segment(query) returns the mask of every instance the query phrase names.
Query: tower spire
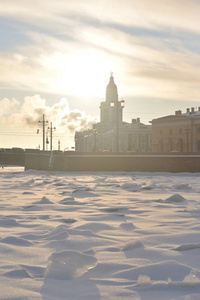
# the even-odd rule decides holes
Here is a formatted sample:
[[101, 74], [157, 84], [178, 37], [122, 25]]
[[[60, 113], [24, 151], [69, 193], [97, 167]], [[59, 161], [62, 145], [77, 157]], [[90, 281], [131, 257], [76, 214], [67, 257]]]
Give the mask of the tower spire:
[[117, 87], [114, 81], [113, 72], [111, 72], [110, 75], [110, 79], [106, 89], [106, 102], [110, 102], [109, 103], [118, 101], [118, 94]]

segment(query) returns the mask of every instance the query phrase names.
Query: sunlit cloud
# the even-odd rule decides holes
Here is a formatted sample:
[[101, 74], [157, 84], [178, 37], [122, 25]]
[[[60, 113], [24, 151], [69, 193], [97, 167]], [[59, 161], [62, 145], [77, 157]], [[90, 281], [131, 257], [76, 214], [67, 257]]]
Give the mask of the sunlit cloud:
[[[126, 94], [153, 96], [159, 92], [161, 98], [170, 96], [172, 90], [178, 90], [178, 86], [182, 85], [185, 86], [185, 82], [188, 78], [188, 84], [195, 84], [195, 78], [199, 71], [200, 56], [185, 49], [174, 40], [174, 51], [171, 47], [171, 44], [158, 39], [132, 37], [125, 33], [120, 33], [116, 40], [117, 30], [111, 29], [110, 35], [110, 44], [108, 43], [109, 39], [109, 34], [105, 35], [105, 39], [98, 40], [96, 37], [104, 34], [99, 30], [95, 30], [91, 29], [84, 37], [88, 43], [91, 39], [93, 42], [93, 48], [86, 48], [80, 49], [71, 45], [69, 54], [67, 48], [68, 42], [61, 42], [62, 46], [60, 50], [56, 45], [53, 49], [53, 41], [57, 46], [57, 39], [44, 35], [46, 48], [48, 44], [51, 50], [49, 53], [42, 47], [40, 39], [38, 41], [38, 47], [34, 46], [28, 46], [27, 53], [29, 57], [25, 56], [26, 49], [24, 47], [23, 54], [15, 53], [6, 58], [2, 57], [1, 63], [2, 71], [0, 75], [0, 81], [14, 88], [29, 90], [37, 90], [61, 94], [81, 95], [84, 97], [91, 97], [101, 95], [104, 93], [107, 77], [110, 71], [114, 71], [122, 87]], [[156, 86], [162, 86], [165, 90], [165, 83], [169, 92], [162, 94]], [[174, 97], [179, 98], [179, 94], [175, 92]], [[36, 58], [32, 53], [38, 52]], [[184, 95], [187, 100], [189, 95]], [[33, 35], [36, 41], [36, 34]], [[120, 48], [120, 43], [124, 46]], [[150, 46], [154, 43], [153, 47]]]
[[35, 0], [34, 2], [22, 0], [17, 0], [8, 2], [0, 0], [1, 8], [0, 16], [13, 17], [21, 21], [25, 21], [31, 24], [35, 24], [47, 29], [47, 27], [52, 28], [56, 26], [79, 24], [86, 22], [93, 24], [98, 21], [102, 24], [116, 24], [128, 26], [134, 26], [146, 28], [159, 29], [176, 30], [178, 29], [199, 32], [199, 26], [200, 22], [199, 17], [200, 2], [193, 0], [165, 0], [161, 1], [157, 0], [138, 0], [134, 1], [128, 0], [122, 3], [121, 0], [112, 0], [108, 1], [104, 0], [92, 2], [89, 0], [84, 1], [78, 0], [73, 1], [53, 0], [43, 1]]
[[0, 114], [1, 118], [1, 122], [8, 127], [11, 132], [16, 130], [24, 132], [26, 131], [31, 132], [31, 131], [36, 132], [36, 130], [39, 126], [39, 121], [42, 121], [43, 115], [44, 113], [46, 121], [48, 120], [49, 124], [52, 122], [53, 126], [55, 126], [60, 133], [73, 134], [77, 131], [86, 130], [92, 128], [93, 123], [97, 122], [98, 117], [91, 116], [87, 114], [83, 111], [77, 110], [71, 110], [68, 103], [67, 99], [63, 98], [58, 102], [51, 106], [46, 103], [46, 99], [41, 98], [39, 95], [32, 96], [25, 97], [22, 103], [15, 99], [4, 99], [0, 100], [1, 112]]
[[[183, 97], [180, 91], [189, 77], [188, 92], [189, 94], [196, 83], [192, 80], [198, 72], [199, 60], [199, 54], [194, 55], [191, 50], [186, 53], [184, 37], [182, 41], [176, 38], [176, 31], [198, 32], [198, 23], [197, 12], [200, 5], [195, 1], [151, 1], [126, 1], [126, 6], [120, 1], [96, 1], [95, 5], [91, 5], [91, 1], [69, 1], [65, 2], [61, 1], [48, 1], [48, 5], [43, 2], [26, 3], [28, 1], [16, 0], [11, 6], [4, 2], [0, 14], [7, 17], [36, 26], [24, 28], [24, 33], [30, 42], [22, 46], [18, 45], [18, 52], [1, 56], [0, 61], [1, 69], [0, 80], [2, 86], [25, 90], [33, 90], [58, 94], [79, 95], [86, 97], [100, 96], [105, 88], [106, 76], [110, 71], [114, 71], [127, 95], [150, 96], [170, 97], [175, 92], [173, 98]], [[154, 88], [162, 86], [166, 93], [162, 93], [160, 88]], [[167, 31], [171, 38], [164, 38]], [[144, 32], [144, 28], [153, 30]], [[184, 98], [188, 99], [188, 93]]]

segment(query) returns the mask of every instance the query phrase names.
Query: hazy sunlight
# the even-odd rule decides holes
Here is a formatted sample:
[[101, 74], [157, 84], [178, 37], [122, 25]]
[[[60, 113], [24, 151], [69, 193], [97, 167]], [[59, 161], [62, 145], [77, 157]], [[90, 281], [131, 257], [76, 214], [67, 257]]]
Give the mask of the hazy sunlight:
[[58, 65], [62, 62], [62, 70], [61, 79], [58, 83], [60, 89], [64, 92], [69, 92], [76, 95], [81, 95], [84, 97], [98, 96], [102, 94], [102, 91], [104, 91], [107, 80], [106, 74], [110, 74], [111, 67], [107, 57], [97, 51], [87, 50], [87, 51], [64, 57], [64, 61], [60, 62], [58, 60]]

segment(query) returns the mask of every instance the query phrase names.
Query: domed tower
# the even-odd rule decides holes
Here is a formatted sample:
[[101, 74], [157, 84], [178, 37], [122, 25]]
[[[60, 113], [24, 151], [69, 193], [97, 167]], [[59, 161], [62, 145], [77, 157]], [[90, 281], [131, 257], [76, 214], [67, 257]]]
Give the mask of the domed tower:
[[107, 86], [106, 91], [106, 102], [113, 103], [117, 101], [118, 101], [118, 94], [117, 87], [114, 81], [113, 75], [112, 71], [111, 73], [110, 80]]
[[105, 132], [110, 130], [118, 124], [118, 125], [122, 123], [123, 121], [122, 115], [122, 111], [124, 106], [124, 100], [120, 101], [118, 101], [118, 94], [117, 87], [114, 81], [113, 73], [111, 73], [110, 79], [108, 84], [106, 88], [106, 100], [105, 102], [101, 102], [100, 107], [100, 114], [101, 132]]

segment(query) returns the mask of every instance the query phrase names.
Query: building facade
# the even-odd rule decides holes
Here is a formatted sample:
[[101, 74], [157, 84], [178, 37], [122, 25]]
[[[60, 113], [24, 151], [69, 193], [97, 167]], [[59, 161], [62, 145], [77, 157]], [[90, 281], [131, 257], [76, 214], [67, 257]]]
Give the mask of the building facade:
[[75, 151], [81, 152], [102, 151], [122, 152], [131, 151], [139, 151], [144, 152], [151, 151], [152, 145], [152, 138], [151, 125], [146, 125], [140, 122], [140, 119], [133, 119], [131, 123], [123, 122], [123, 109], [126, 102], [122, 99], [120, 102], [118, 99], [118, 92], [116, 84], [115, 85], [113, 74], [111, 73], [110, 79], [108, 84], [106, 88], [106, 97], [105, 101], [100, 103], [100, 123], [93, 124], [93, 128], [83, 132], [75, 132]]
[[175, 112], [175, 115], [166, 116], [164, 117], [152, 120], [152, 151], [155, 152], [200, 152], [200, 107], [197, 111], [195, 108], [190, 108], [192, 109], [187, 108], [186, 113], [182, 113], [180, 110]]

